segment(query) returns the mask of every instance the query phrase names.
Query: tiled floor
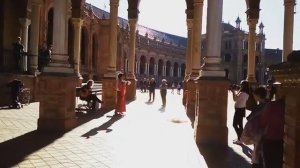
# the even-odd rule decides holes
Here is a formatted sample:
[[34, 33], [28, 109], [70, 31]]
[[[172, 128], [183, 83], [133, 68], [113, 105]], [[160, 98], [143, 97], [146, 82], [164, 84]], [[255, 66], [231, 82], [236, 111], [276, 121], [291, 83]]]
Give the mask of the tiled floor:
[[38, 103], [33, 103], [19, 110], [5, 109], [0, 109], [0, 167], [68, 167], [66, 168], [77, 167], [116, 168], [195, 168], [207, 167], [214, 168], [245, 168], [249, 167], [249, 158], [244, 154], [249, 148], [245, 146], [241, 147], [231, 143], [235, 135], [231, 126], [232, 118], [231, 120], [233, 104], [230, 97], [228, 118], [229, 128], [229, 142], [228, 147], [210, 146], [201, 146], [197, 147], [193, 138], [193, 132], [188, 119], [185, 114], [184, 108], [181, 103], [182, 99], [182, 95], [172, 94], [168, 91], [167, 100], [167, 107], [162, 110], [159, 92], [157, 89], [155, 103], [148, 103], [148, 93], [143, 93], [137, 92], [137, 100], [127, 105], [127, 114], [124, 118], [117, 117], [113, 117], [113, 111], [104, 114], [100, 112], [93, 114], [83, 115], [79, 115], [79, 126], [64, 134], [48, 134], [36, 132], [38, 113]]

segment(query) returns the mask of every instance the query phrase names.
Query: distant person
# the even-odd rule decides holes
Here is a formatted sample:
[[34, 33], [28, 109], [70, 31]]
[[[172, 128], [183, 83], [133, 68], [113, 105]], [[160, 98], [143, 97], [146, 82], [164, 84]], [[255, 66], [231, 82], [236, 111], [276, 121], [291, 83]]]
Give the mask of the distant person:
[[13, 54], [16, 61], [16, 70], [18, 71], [22, 71], [22, 60], [23, 56], [27, 53], [25, 53], [23, 44], [21, 44], [21, 37], [17, 37], [17, 41], [11, 45], [13, 45]]
[[181, 87], [182, 87], [180, 81], [177, 85], [177, 94], [180, 95]]
[[154, 102], [155, 96], [155, 94], [156, 82], [154, 78], [151, 78], [149, 85], [149, 100], [147, 101], [152, 102], [150, 101]]
[[237, 91], [236, 91], [233, 89], [231, 89], [231, 91], [233, 95], [233, 99], [235, 103], [235, 111], [233, 121], [233, 126], [237, 135], [237, 139], [232, 143], [241, 144], [243, 143], [240, 141], [241, 135], [243, 131], [243, 119], [245, 116], [246, 108], [246, 103], [249, 97], [249, 85], [247, 81], [243, 80], [240, 85], [241, 85], [240, 89]]
[[42, 71], [45, 66], [49, 66], [48, 65], [51, 61], [51, 55], [52, 49], [52, 45], [48, 45], [45, 43], [43, 43], [43, 45], [41, 49], [39, 50], [38, 63], [38, 67], [39, 71]]
[[174, 81], [171, 86], [171, 93], [174, 94], [174, 92], [175, 86], [176, 88]]
[[269, 101], [273, 100], [276, 92], [276, 88], [273, 83], [273, 79], [272, 81], [271, 79], [267, 81], [267, 88], [266, 86], [267, 92], [267, 101]]
[[117, 100], [115, 112], [115, 115], [125, 115], [126, 109], [126, 95], [127, 85], [129, 85], [131, 84], [130, 81], [126, 81], [124, 78], [124, 74], [123, 73], [119, 73], [117, 77]]
[[162, 102], [162, 107], [164, 108], [166, 105], [166, 98], [168, 85], [166, 79], [162, 79], [162, 82], [160, 86], [160, 91]]

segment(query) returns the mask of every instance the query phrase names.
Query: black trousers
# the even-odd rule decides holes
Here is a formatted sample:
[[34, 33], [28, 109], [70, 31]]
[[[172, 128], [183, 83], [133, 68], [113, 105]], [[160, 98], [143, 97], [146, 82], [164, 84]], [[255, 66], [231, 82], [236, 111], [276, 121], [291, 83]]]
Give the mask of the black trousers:
[[243, 129], [243, 119], [245, 116], [245, 108], [235, 108], [235, 112], [233, 120], [233, 126], [236, 132], [238, 139], [239, 141], [241, 136], [242, 135]]
[[163, 89], [161, 89], [160, 92], [162, 100], [162, 103], [165, 108], [166, 105], [166, 98], [167, 90]]

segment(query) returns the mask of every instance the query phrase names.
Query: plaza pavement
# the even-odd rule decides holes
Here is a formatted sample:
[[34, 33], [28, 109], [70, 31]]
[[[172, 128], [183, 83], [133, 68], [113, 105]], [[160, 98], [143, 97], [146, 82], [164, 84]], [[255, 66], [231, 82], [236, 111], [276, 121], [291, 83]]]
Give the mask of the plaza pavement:
[[154, 103], [148, 103], [148, 93], [142, 93], [137, 90], [137, 99], [127, 105], [127, 115], [124, 117], [113, 117], [113, 110], [106, 113], [100, 111], [92, 114], [87, 114], [77, 113], [79, 125], [72, 130], [66, 133], [41, 133], [36, 131], [37, 125], [39, 103], [33, 103], [21, 109], [0, 109], [0, 168], [12, 167], [29, 168], [37, 167], [38, 168], [50, 167], [57, 168], [61, 167], [72, 168], [80, 167], [85, 168], [183, 168], [246, 168], [250, 167], [249, 160], [249, 152], [252, 150], [246, 146], [241, 146], [232, 144], [235, 134], [232, 126], [233, 104], [231, 95], [229, 95], [228, 117], [229, 135], [228, 146], [196, 145], [193, 136], [193, 130], [182, 106], [182, 95], [172, 94], [168, 90], [167, 99], [167, 105], [165, 109], [161, 108], [161, 99], [159, 94], [159, 90], [156, 90], [156, 97]]

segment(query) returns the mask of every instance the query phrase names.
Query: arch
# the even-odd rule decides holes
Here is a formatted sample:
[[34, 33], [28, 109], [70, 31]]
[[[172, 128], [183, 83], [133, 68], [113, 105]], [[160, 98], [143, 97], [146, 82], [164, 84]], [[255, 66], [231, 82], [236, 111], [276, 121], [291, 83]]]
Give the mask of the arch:
[[163, 69], [164, 63], [162, 59], [159, 59], [158, 64], [158, 76], [163, 76]]
[[97, 67], [97, 63], [98, 47], [98, 42], [96, 33], [94, 33], [92, 37], [92, 67], [94, 71]]
[[171, 66], [171, 62], [169, 61], [167, 61], [166, 64], [166, 76], [169, 77], [170, 75]]
[[84, 27], [86, 26], [82, 27], [81, 36], [81, 43], [80, 48], [81, 46], [80, 55], [80, 60], [82, 65], [86, 65], [87, 61], [88, 49], [89, 42], [88, 37], [88, 31], [86, 27]]
[[183, 62], [181, 65], [181, 70], [180, 74], [181, 72], [181, 77], [184, 77], [185, 75], [186, 66]]
[[173, 77], [178, 77], [178, 64], [176, 61], [173, 66]]
[[154, 75], [155, 69], [155, 59], [152, 57], [151, 56], [149, 63], [149, 75]]
[[143, 54], [140, 58], [140, 74], [145, 74], [146, 72], [146, 58]]
[[48, 27], [47, 32], [47, 44], [53, 44], [53, 30], [54, 14], [54, 9], [53, 7], [49, 9], [48, 14], [47, 20], [48, 22], [47, 29]]

